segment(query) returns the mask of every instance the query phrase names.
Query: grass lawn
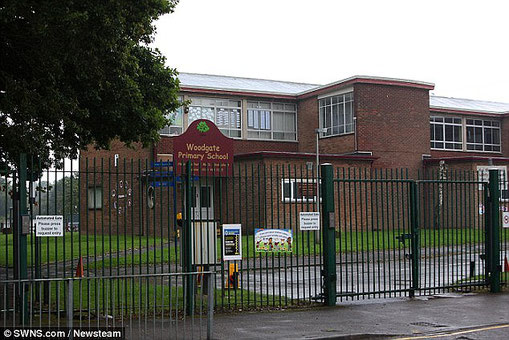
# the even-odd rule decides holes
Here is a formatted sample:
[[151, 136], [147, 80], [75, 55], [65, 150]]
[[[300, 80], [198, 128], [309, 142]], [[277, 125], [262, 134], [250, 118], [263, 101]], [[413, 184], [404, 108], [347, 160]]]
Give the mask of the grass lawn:
[[[156, 237], [121, 235], [88, 235], [88, 240], [86, 234], [80, 234], [77, 232], [66, 232], [64, 237], [39, 237], [40, 245], [41, 263], [43, 264], [66, 260], [75, 259], [81, 257], [107, 254], [128, 249], [135, 249], [149, 246], [159, 245], [163, 242], [167, 243], [167, 239]], [[0, 235], [0, 266], [13, 266], [13, 234], [7, 235]], [[35, 261], [35, 238], [30, 235], [27, 238], [28, 266], [31, 266]]]
[[[402, 249], [410, 247], [410, 239], [402, 243], [397, 239], [404, 231], [391, 230], [393, 231], [342, 231], [336, 238], [336, 252], [343, 252]], [[90, 263], [87, 268], [106, 268], [120, 266], [130, 266], [134, 264], [148, 265], [147, 264], [175, 263], [180, 256], [180, 250], [177, 245], [177, 253], [173, 244], [163, 249], [159, 247], [148, 252], [130, 254], [126, 257], [110, 258]], [[464, 229], [449, 229], [435, 230], [425, 229], [420, 231], [420, 247], [440, 247], [458, 244], [473, 244], [484, 242], [484, 233], [478, 229], [466, 228]], [[293, 238], [293, 255], [298, 256], [321, 254], [321, 245], [315, 244], [315, 232], [296, 232]], [[243, 258], [247, 258], [272, 256], [272, 254], [254, 253], [254, 235], [243, 235], [242, 240], [242, 250]], [[500, 239], [509, 240], [509, 230], [504, 229]], [[217, 239], [217, 246], [218, 260], [221, 256], [221, 240]], [[283, 254], [274, 254], [274, 256], [286, 256]]]

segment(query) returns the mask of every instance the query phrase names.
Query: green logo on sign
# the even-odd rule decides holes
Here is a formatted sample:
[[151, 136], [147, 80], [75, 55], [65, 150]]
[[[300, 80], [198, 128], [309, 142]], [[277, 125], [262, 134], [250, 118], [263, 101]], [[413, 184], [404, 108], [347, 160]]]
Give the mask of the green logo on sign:
[[207, 122], [204, 121], [200, 122], [197, 126], [197, 130], [202, 133], [205, 133], [210, 130], [210, 129], [206, 123]]

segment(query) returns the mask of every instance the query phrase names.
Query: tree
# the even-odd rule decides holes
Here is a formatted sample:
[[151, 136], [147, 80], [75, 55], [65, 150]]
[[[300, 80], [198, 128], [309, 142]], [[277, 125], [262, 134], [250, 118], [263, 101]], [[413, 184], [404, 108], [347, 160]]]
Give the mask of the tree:
[[179, 0], [95, 0], [70, 1], [66, 0], [1, 0], [0, 8], [0, 162], [16, 162], [21, 152], [34, 155], [46, 166], [56, 159], [76, 156], [79, 150], [93, 143], [98, 148], [107, 148], [115, 137], [127, 144], [141, 142], [145, 147], [159, 138], [158, 132], [167, 122], [164, 114], [174, 110], [179, 106], [177, 94], [179, 89], [176, 70], [164, 66], [165, 59], [158, 50], [150, 47], [155, 31], [153, 21], [163, 14], [171, 13]]

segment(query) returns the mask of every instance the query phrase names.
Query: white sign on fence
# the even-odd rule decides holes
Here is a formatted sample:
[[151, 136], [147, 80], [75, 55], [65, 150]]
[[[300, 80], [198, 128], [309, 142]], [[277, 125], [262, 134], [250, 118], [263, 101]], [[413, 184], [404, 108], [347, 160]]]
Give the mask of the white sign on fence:
[[36, 217], [36, 236], [41, 237], [63, 236], [63, 228], [64, 230], [63, 221], [63, 215], [40, 215]]
[[502, 216], [502, 222], [503, 228], [509, 228], [509, 212], [504, 211]]
[[301, 231], [312, 230], [319, 230], [320, 224], [320, 213], [318, 212], [300, 212], [300, 229]]

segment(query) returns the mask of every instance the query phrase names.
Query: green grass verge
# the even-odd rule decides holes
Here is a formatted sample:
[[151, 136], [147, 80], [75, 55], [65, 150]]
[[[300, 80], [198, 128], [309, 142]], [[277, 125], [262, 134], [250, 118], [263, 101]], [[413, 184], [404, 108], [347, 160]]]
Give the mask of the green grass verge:
[[[64, 237], [39, 237], [40, 245], [41, 263], [43, 264], [66, 260], [75, 259], [87, 256], [102, 255], [128, 249], [137, 249], [141, 247], [160, 246], [161, 242], [168, 243], [167, 239], [156, 237], [121, 235], [92, 235], [80, 234], [77, 232], [66, 232]], [[0, 266], [13, 266], [14, 253], [13, 248], [13, 234], [7, 235], [0, 235]], [[35, 238], [30, 235], [27, 238], [27, 262], [29, 267], [35, 263]]]
[[[336, 238], [336, 252], [350, 252], [406, 249], [410, 247], [410, 239], [402, 243], [397, 238], [405, 231], [393, 230], [391, 231], [341, 231]], [[147, 252], [135, 252], [126, 256], [121, 256], [117, 258], [109, 258], [88, 264], [88, 269], [117, 267], [137, 265], [148, 265], [166, 263], [175, 263], [180, 257], [180, 250], [178, 246], [175, 253], [175, 247], [172, 245], [163, 249], [160, 246]], [[484, 242], [484, 235], [481, 230], [470, 228], [450, 229], [434, 230], [426, 229], [420, 231], [420, 247], [441, 247], [449, 245], [468, 244], [473, 244]], [[294, 234], [293, 256], [303, 256], [321, 254], [320, 245], [315, 244], [315, 232], [298, 232]], [[255, 253], [254, 246], [254, 235], [242, 236], [242, 250], [243, 258], [283, 256], [286, 254]], [[221, 256], [221, 240], [218, 238], [216, 247], [219, 261]], [[501, 239], [509, 241], [509, 230], [503, 230]]]

